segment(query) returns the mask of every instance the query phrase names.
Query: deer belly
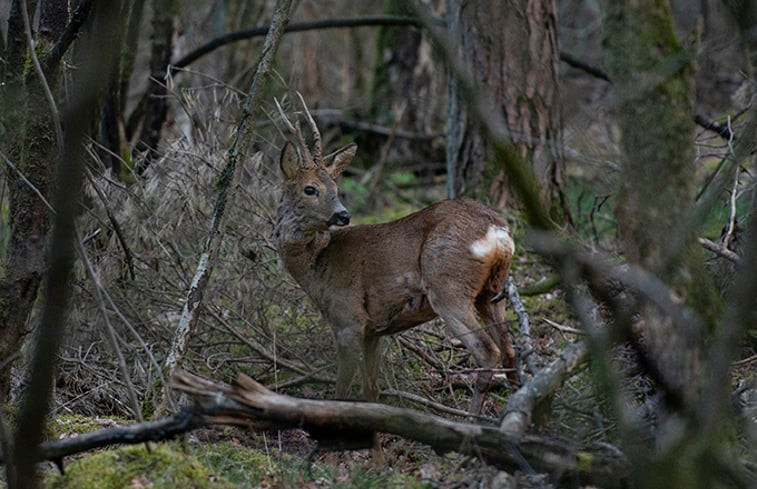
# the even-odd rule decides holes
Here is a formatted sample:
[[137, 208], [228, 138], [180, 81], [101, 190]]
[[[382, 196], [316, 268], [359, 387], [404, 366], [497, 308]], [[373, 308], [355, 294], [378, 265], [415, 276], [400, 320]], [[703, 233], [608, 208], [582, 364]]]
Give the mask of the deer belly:
[[435, 318], [436, 314], [431, 307], [426, 295], [422, 294], [407, 296], [403, 302], [388, 312], [388, 317], [373, 328], [375, 332], [384, 335], [396, 333], [410, 328]]

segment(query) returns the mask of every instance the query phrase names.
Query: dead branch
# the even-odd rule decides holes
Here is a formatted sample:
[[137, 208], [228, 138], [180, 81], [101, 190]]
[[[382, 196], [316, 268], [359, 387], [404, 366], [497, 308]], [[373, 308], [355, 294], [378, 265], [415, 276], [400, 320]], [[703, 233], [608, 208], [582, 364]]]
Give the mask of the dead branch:
[[712, 252], [721, 257], [725, 258], [738, 265], [741, 261], [741, 257], [736, 253], [731, 250], [712, 241], [706, 238], [698, 237], [698, 242], [702, 247]]
[[[138, 444], [143, 442], [168, 440], [176, 436], [209, 424], [201, 413], [194, 409], [186, 409], [170, 417], [154, 421], [144, 422], [126, 426], [116, 426], [74, 436], [52, 442], [43, 443], [38, 450], [38, 460], [44, 460], [55, 461], [59, 466], [64, 457], [91, 450], [119, 444]], [[5, 455], [0, 453], [0, 465], [7, 462]]]
[[509, 398], [500, 425], [501, 432], [520, 437], [525, 432], [531, 421], [535, 407], [542, 401], [551, 397], [558, 388], [577, 370], [582, 367], [588, 358], [588, 349], [585, 343], [577, 342], [564, 349], [559, 357], [550, 364], [538, 372], [531, 381], [524, 385]]
[[518, 292], [520, 296], [535, 296], [547, 293], [563, 282], [559, 274], [553, 272], [538, 282], [519, 288]]
[[475, 417], [473, 418], [489, 421], [493, 421], [491, 418], [480, 415], [474, 415], [467, 411], [450, 407], [414, 393], [399, 390], [390, 389], [380, 391], [380, 396], [389, 396], [404, 400], [409, 401], [441, 413], [445, 413], [466, 418]]
[[571, 54], [560, 50], [560, 60], [564, 62], [570, 66], [583, 71], [595, 77], [603, 80], [612, 84], [610, 77], [605, 71], [600, 68], [591, 65]]
[[[381, 16], [370, 16], [346, 19], [328, 19], [308, 22], [294, 23], [287, 25], [284, 32], [289, 33], [313, 30], [368, 26], [397, 26], [404, 25], [414, 27], [420, 27], [420, 21], [412, 17], [379, 15]], [[237, 41], [265, 35], [269, 31], [269, 26], [260, 26], [253, 28], [229, 33], [216, 38], [188, 53], [174, 64], [177, 69], [187, 66], [201, 57], [223, 46]]]
[[524, 359], [530, 374], [535, 374], [538, 370], [537, 360], [531, 338], [529, 317], [524, 305], [520, 298], [518, 288], [511, 276], [508, 276], [505, 285], [505, 292], [518, 319], [519, 329], [519, 333], [518, 350], [516, 358], [517, 366], [517, 372], [520, 382], [524, 383], [522, 364]]
[[78, 2], [72, 14], [71, 19], [60, 37], [52, 48], [42, 61], [45, 72], [49, 73], [56, 67], [66, 52], [78, 35], [88, 18], [92, 4], [92, 0], [83, 0]]

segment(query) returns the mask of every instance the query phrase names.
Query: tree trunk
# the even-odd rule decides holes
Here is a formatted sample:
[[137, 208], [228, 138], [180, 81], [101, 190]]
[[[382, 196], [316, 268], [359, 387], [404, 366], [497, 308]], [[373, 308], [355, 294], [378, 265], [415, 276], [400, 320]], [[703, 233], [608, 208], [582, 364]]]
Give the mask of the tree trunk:
[[144, 0], [137, 0], [128, 3], [121, 15], [128, 18], [128, 22], [121, 22], [117, 31], [109, 34], [110, 38], [104, 41], [116, 46], [123, 46], [122, 54], [114, 59], [114, 69], [110, 70], [112, 74], [102, 105], [100, 117], [100, 135], [102, 146], [108, 150], [102, 153], [103, 162], [110, 168], [114, 177], [118, 178], [121, 172], [122, 136], [124, 100], [128, 94], [128, 83], [134, 60], [134, 52], [131, 44], [123, 42], [124, 35], [129, 35], [133, 37], [129, 41], [136, 43], [134, 28], [139, 27], [133, 25], [135, 13], [137, 20], [141, 17], [141, 13]]
[[[59, 144], [55, 135], [55, 121], [38, 75], [34, 73], [28, 74], [25, 86], [23, 69], [17, 66], [9, 66], [9, 73], [17, 75], [10, 79], [5, 94], [7, 106], [12, 108], [6, 115], [6, 127], [15, 132], [8, 140], [9, 156], [18, 167], [18, 173], [9, 173], [9, 212], [10, 236], [0, 283], [0, 359], [10, 359], [19, 351], [22, 339], [27, 330], [26, 325], [36, 299], [45, 266], [45, 247], [50, 224], [50, 211], [39, 195], [49, 198], [52, 187], [53, 162], [57, 161]], [[40, 21], [37, 49], [38, 56], [50, 49], [66, 25], [68, 12], [63, 1], [42, 1], [40, 8]], [[14, 13], [20, 17], [8, 22], [14, 26], [13, 38], [9, 40], [11, 58], [20, 63], [29, 54], [21, 40], [25, 37], [20, 7]], [[13, 362], [5, 362], [0, 371], [0, 396], [6, 400], [10, 392], [10, 368]], [[59, 79], [57, 66], [45, 73], [48, 87], [55, 95]], [[30, 17], [34, 11], [28, 11]]]
[[[462, 60], [466, 61], [477, 85], [484, 90], [489, 90], [494, 110], [500, 113], [512, 141], [520, 156], [531, 164], [540, 184], [542, 205], [558, 223], [570, 219], [563, 189], [565, 165], [562, 149], [562, 118], [559, 100], [557, 23], [554, 0], [513, 0], [494, 2], [451, 0], [448, 4], [447, 19], [450, 38], [460, 46]], [[500, 171], [490, 176], [489, 165], [494, 162], [492, 148], [483, 138], [480, 130], [467, 112], [460, 93], [453, 80], [450, 85], [447, 130], [448, 193], [450, 197], [489, 193], [496, 206], [504, 207], [513, 204], [507, 183], [507, 175]]]
[[173, 45], [172, 39], [174, 32], [173, 19], [176, 12], [176, 0], [153, 0], [152, 38], [150, 72], [147, 92], [144, 97], [145, 105], [143, 112], [144, 116], [136, 149], [138, 153], [144, 153], [144, 158], [139, 160], [136, 168], [137, 174], [142, 174], [159, 154], [157, 150], [168, 111], [168, 104], [166, 84], [166, 76], [171, 57]]
[[[436, 72], [439, 68], [432, 51], [431, 44], [423, 30], [399, 26], [384, 26], [379, 28], [377, 35], [373, 82], [370, 97], [370, 119], [380, 125], [390, 127], [396, 123], [398, 114], [403, 114], [399, 124], [401, 129], [421, 135], [439, 132], [443, 122], [438, 116], [441, 112], [441, 104], [445, 103], [441, 78]], [[392, 160], [417, 161], [430, 161], [433, 150], [425, 139], [413, 146], [413, 140], [403, 139], [395, 142], [393, 151], [397, 156]], [[392, 0], [387, 3], [384, 13], [388, 15], [413, 16], [414, 10], [405, 1]], [[443, 2], [435, 0], [426, 7], [437, 13], [443, 9]], [[377, 150], [364, 149], [369, 154], [379, 154]]]
[[[628, 260], [655, 274], [676, 292], [676, 299], [699, 313], [705, 325], [715, 324], [718, 308], [709, 276], [703, 272], [703, 264], [689, 216], [694, 197], [694, 123], [692, 117], [695, 99], [695, 69], [693, 54], [683, 47], [676, 38], [669, 3], [665, 0], [643, 0], [634, 2], [604, 2], [604, 44], [606, 48], [606, 64], [616, 89], [616, 106], [623, 154], [616, 212], [623, 249]], [[674, 420], [680, 424], [701, 404], [700, 387], [704, 371], [701, 367], [704, 331], [673, 326], [671, 318], [649, 302], [643, 302], [640, 309], [648, 358], [653, 362], [659, 390], [668, 401], [657, 403], [657, 423], [662, 426]], [[640, 454], [640, 463], [649, 464], [641, 479], [650, 487], [715, 487], [714, 471], [705, 464], [692, 464], [690, 449], [702, 440], [678, 434], [674, 451]], [[661, 429], [655, 432], [657, 446], [669, 446], [668, 431]], [[720, 439], [700, 455], [704, 460], [718, 452]], [[671, 393], [681, 401], [670, 403]]]

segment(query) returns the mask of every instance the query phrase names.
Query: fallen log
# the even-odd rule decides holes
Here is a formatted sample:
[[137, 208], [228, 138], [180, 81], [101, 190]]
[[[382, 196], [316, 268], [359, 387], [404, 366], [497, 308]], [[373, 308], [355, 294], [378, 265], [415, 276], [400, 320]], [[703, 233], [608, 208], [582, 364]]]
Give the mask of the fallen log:
[[174, 387], [193, 397], [205, 412], [222, 411], [224, 422], [250, 420], [264, 421], [280, 428], [301, 428], [312, 434], [320, 443], [330, 447], [350, 446], [356, 439], [365, 443], [361, 447], [372, 447], [373, 432], [389, 433], [426, 444], [439, 453], [455, 452], [478, 457], [490, 464], [511, 471], [519, 470], [551, 473], [557, 480], [593, 484], [608, 488], [628, 486], [631, 474], [630, 466], [624, 456], [615, 449], [599, 446], [579, 448], [574, 444], [560, 440], [530, 435], [514, 436], [501, 432], [498, 427], [455, 421], [409, 409], [374, 403], [301, 399], [275, 393], [248, 377], [241, 375], [232, 387], [183, 372], [175, 376]]
[[[572, 443], [561, 440], [530, 435], [514, 436], [501, 432], [498, 427], [449, 420], [432, 414], [375, 403], [302, 399], [275, 393], [248, 377], [241, 375], [233, 386], [184, 372], [177, 372], [173, 379], [174, 388], [188, 394], [196, 401], [195, 405], [167, 418], [123, 427], [114, 427], [42, 444], [38, 452], [41, 460], [52, 460], [60, 465], [64, 457], [96, 448], [117, 444], [132, 444], [169, 439], [200, 427], [218, 424], [245, 426], [255, 429], [277, 429], [300, 428], [308, 431], [324, 449], [347, 449], [372, 447], [374, 432], [389, 433], [426, 444], [439, 453], [455, 452], [477, 457], [492, 465], [511, 471], [543, 472], [553, 475], [555, 482], [568, 481], [572, 484], [593, 484], [606, 488], [629, 487], [631, 475], [630, 465], [622, 453], [604, 446], [579, 447]], [[0, 464], [5, 462], [0, 454]]]

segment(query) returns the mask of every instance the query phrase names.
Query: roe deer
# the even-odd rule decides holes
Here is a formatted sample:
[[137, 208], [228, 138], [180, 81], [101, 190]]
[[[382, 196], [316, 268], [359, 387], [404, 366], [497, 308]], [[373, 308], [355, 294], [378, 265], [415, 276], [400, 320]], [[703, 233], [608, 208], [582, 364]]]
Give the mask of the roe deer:
[[322, 153], [320, 133], [301, 96], [304, 117], [312, 130], [313, 150], [311, 154], [297, 123], [291, 124], [276, 100], [285, 125], [297, 140], [297, 147], [288, 141], [281, 151], [280, 166], [284, 178], [275, 231], [275, 241], [284, 266], [320, 310], [332, 327], [336, 342], [338, 371], [336, 383], [336, 398], [346, 399], [356, 368], [362, 367], [363, 396], [370, 401], [377, 400], [378, 349], [381, 336], [400, 332], [440, 316], [453, 335], [463, 342], [483, 370], [477, 374], [470, 412], [480, 413], [484, 393], [492, 377], [491, 369], [503, 361], [505, 368], [514, 365], [513, 341], [504, 321], [504, 305], [500, 292], [508, 273], [514, 246], [506, 221], [493, 210], [475, 201], [465, 199], [441, 201], [396, 221], [381, 224], [348, 226], [351, 216], [339, 199], [335, 178], [346, 169], [357, 152], [355, 142], [325, 157]]

